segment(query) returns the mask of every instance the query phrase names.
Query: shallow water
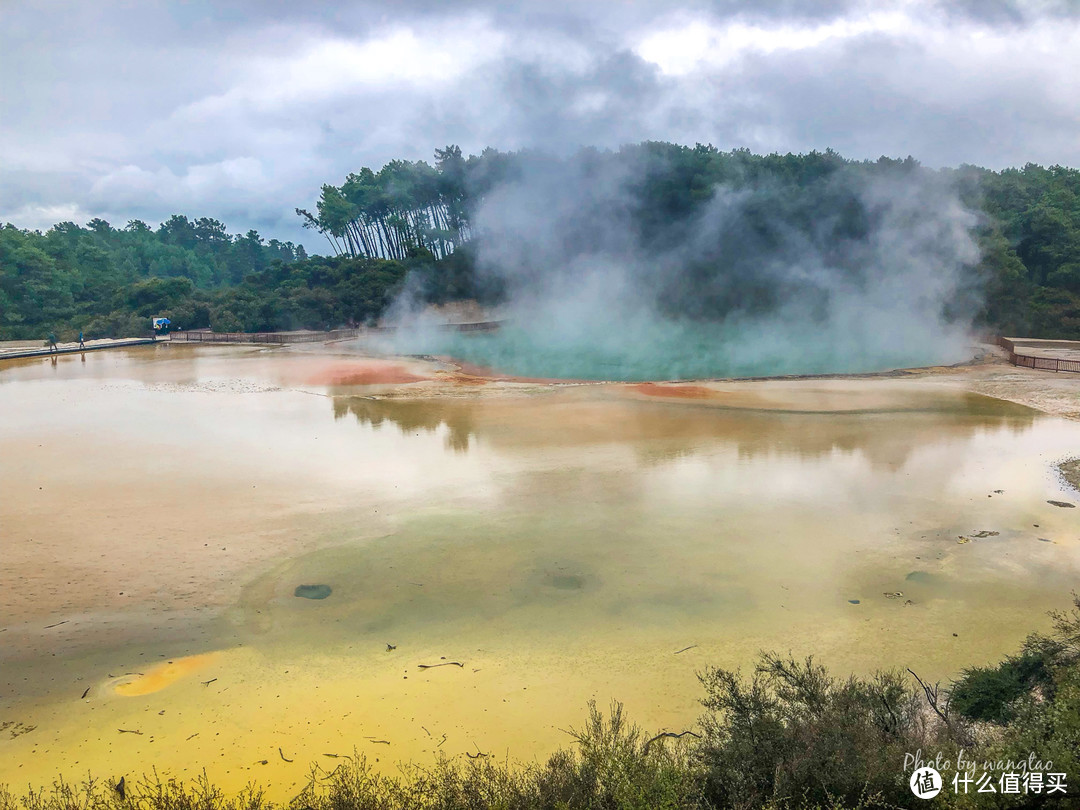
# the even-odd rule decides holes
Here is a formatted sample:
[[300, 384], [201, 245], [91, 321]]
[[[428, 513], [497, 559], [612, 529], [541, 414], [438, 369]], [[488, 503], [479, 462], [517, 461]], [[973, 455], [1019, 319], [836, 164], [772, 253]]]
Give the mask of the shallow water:
[[[710, 384], [679, 396], [646, 385], [535, 387], [441, 383], [422, 398], [371, 399], [386, 387], [351, 384], [380, 378], [358, 359], [243, 347], [205, 348], [169, 346], [0, 365], [0, 532], [0, 722], [19, 723], [0, 734], [0, 780], [19, 787], [92, 772], [117, 777], [156, 768], [188, 777], [206, 771], [227, 788], [258, 778], [280, 797], [298, 790], [312, 761], [328, 767], [355, 747], [380, 763], [480, 750], [523, 759], [546, 755], [584, 715], [586, 701], [620, 699], [647, 728], [684, 729], [698, 714], [695, 672], [706, 665], [746, 666], [762, 648], [811, 654], [839, 670], [908, 667], [935, 680], [999, 656], [1045, 622], [1045, 610], [1066, 607], [1080, 567], [1080, 520], [1046, 500], [1076, 501], [1054, 478], [1052, 463], [1080, 449], [1080, 426], [924, 379]], [[302, 585], [328, 585], [325, 599], [296, 598]]]

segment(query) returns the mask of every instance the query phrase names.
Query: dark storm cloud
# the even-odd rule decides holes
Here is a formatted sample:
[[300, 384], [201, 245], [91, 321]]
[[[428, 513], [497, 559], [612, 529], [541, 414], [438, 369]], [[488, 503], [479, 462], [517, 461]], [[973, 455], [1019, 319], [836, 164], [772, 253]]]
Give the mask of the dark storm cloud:
[[218, 217], [235, 230], [255, 226], [266, 235], [318, 244], [297, 227], [293, 207], [311, 206], [321, 184], [395, 157], [429, 160], [435, 147], [458, 142], [464, 149], [537, 147], [564, 153], [584, 145], [608, 147], [650, 138], [779, 152], [831, 148], [855, 158], [911, 154], [932, 166], [971, 162], [996, 167], [1034, 162], [1080, 165], [1080, 59], [1075, 52], [1080, 30], [1077, 3], [1012, 1], [774, 2], [493, 2], [452, 3], [408, 0], [401, 3], [131, 3], [3, 4], [0, 15], [0, 219], [31, 227], [100, 215], [120, 225], [133, 216], [155, 222], [175, 212]]

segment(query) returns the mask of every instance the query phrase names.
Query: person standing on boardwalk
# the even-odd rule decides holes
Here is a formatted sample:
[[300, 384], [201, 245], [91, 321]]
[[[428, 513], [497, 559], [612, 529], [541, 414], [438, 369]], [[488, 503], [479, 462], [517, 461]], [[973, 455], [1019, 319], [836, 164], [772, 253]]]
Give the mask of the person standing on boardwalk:
[[50, 352], [57, 352], [57, 340], [56, 335], [52, 332], [50, 332], [47, 337], [48, 342], [49, 344]]
[[80, 331], [78, 337], [79, 349], [85, 349], [84, 336], [83, 331]]

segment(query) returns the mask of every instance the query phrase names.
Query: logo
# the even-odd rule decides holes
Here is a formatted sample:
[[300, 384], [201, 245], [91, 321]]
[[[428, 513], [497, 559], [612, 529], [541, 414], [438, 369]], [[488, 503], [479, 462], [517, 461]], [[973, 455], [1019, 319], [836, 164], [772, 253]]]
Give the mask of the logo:
[[910, 787], [914, 795], [922, 799], [929, 799], [935, 797], [941, 790], [943, 786], [943, 781], [938, 771], [930, 767], [924, 767], [914, 771], [909, 781]]

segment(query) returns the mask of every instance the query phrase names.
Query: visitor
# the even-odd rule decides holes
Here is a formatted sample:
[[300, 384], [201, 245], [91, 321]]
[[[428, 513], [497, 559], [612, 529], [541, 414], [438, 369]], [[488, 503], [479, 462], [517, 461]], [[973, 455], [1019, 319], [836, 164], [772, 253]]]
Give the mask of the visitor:
[[83, 331], [80, 331], [78, 337], [79, 349], [85, 349], [84, 336]]
[[50, 353], [58, 351], [57, 344], [57, 338], [54, 333], [50, 332], [47, 337]]

